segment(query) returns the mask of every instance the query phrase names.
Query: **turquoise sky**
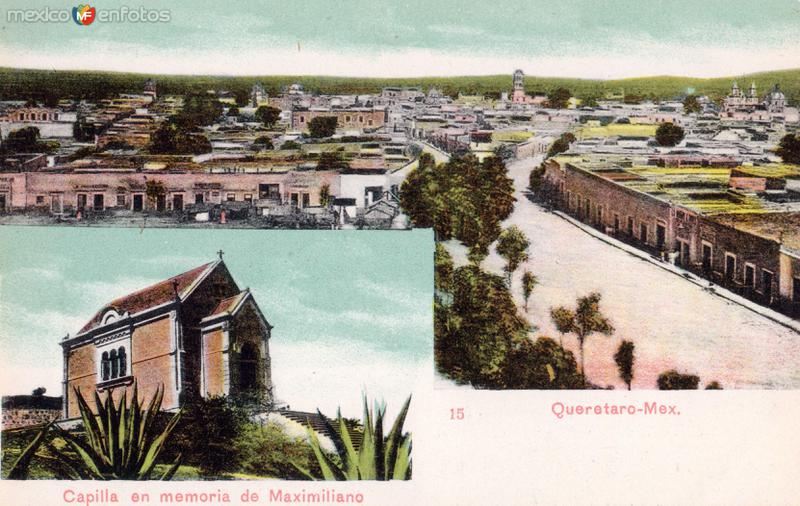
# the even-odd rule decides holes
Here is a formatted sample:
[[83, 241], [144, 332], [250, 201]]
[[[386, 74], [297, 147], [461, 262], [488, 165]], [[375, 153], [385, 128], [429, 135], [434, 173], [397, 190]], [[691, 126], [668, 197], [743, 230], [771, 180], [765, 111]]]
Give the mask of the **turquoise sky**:
[[4, 0], [0, 32], [0, 64], [10, 66], [128, 70], [150, 72], [250, 74], [427, 75], [509, 73], [519, 66], [529, 74], [604, 77], [663, 74], [705, 75], [734, 75], [754, 70], [800, 67], [800, 3], [796, 0], [764, 0], [759, 2], [733, 0], [689, 1], [621, 0], [501, 1], [349, 1], [309, 0], [302, 2], [270, 0], [221, 3], [208, 1], [143, 3], [132, 1], [92, 3], [99, 11], [123, 6], [170, 9], [169, 23], [96, 23], [81, 27], [73, 22], [28, 24], [8, 22], [8, 9], [70, 8], [78, 4], [43, 0]]
[[277, 396], [296, 409], [314, 410], [317, 406], [333, 414], [338, 404], [355, 415], [359, 414], [361, 389], [398, 407], [421, 374], [432, 371], [432, 235], [428, 229], [405, 232], [312, 231], [247, 231], [96, 228], [0, 227], [0, 395], [27, 393], [38, 386], [45, 386], [51, 395], [59, 395], [62, 363], [59, 341], [68, 332], [74, 335], [94, 313], [110, 300], [215, 259], [217, 250], [223, 249], [226, 264], [241, 288], [250, 287], [259, 306], [274, 328], [271, 347]]

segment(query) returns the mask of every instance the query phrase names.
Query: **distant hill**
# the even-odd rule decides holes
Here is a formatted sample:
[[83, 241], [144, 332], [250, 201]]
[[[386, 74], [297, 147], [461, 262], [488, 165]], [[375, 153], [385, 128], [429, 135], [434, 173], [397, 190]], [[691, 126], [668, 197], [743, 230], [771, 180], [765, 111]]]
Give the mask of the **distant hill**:
[[[434, 86], [444, 93], [454, 96], [460, 92], [471, 95], [497, 94], [511, 89], [511, 74], [480, 76], [398, 78], [362, 78], [323, 76], [260, 76], [166, 75], [93, 71], [58, 71], [4, 68], [0, 67], [0, 100], [25, 100], [31, 98], [51, 101], [60, 97], [97, 99], [109, 97], [120, 93], [141, 91], [144, 82], [149, 76], [157, 80], [159, 94], [183, 94], [190, 90], [225, 89], [243, 98], [247, 96], [253, 83], [261, 82], [269, 94], [277, 94], [283, 86], [296, 82], [302, 83], [308, 91], [333, 94], [374, 93], [387, 86], [419, 86], [426, 90]], [[558, 87], [568, 88], [576, 97], [601, 97], [610, 92], [655, 99], [668, 99], [683, 95], [687, 88], [694, 88], [696, 94], [705, 94], [715, 99], [723, 98], [728, 92], [733, 80], [737, 80], [742, 88], [747, 88], [755, 81], [760, 95], [778, 83], [792, 104], [800, 102], [800, 68], [720, 78], [701, 78], [661, 76], [606, 80], [526, 76], [525, 81], [527, 93], [546, 93]]]

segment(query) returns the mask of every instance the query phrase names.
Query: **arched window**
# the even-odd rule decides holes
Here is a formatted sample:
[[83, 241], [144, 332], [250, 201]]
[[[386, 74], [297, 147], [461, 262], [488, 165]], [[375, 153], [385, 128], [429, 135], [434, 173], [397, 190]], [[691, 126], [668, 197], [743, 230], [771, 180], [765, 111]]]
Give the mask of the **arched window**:
[[111, 350], [110, 355], [111, 370], [111, 374], [110, 378], [113, 379], [119, 377], [118, 373], [119, 371], [118, 367], [117, 352], [116, 350]]
[[103, 382], [110, 379], [110, 369], [109, 356], [108, 352], [103, 352], [101, 362], [101, 374]]
[[123, 377], [126, 376], [127, 370], [126, 352], [124, 347], [120, 347], [118, 350], [119, 372], [119, 377]]

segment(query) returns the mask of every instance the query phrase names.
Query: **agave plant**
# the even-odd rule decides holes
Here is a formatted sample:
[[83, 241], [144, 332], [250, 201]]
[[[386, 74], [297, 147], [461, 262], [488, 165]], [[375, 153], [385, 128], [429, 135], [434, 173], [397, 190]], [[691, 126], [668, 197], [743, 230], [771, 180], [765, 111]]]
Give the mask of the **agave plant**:
[[9, 470], [7, 479], [16, 480], [23, 480], [28, 478], [29, 472], [29, 466], [36, 453], [44, 442], [53, 422], [50, 422], [45, 425], [36, 435], [33, 439], [16, 459]]
[[[110, 391], [103, 402], [95, 391], [96, 414], [93, 412], [78, 389], [74, 389], [85, 433], [85, 441], [74, 434], [60, 428], [52, 422], [44, 427], [34, 438], [13, 464], [7, 476], [11, 479], [27, 479], [28, 467], [34, 456], [41, 458], [44, 464], [56, 472], [59, 478], [109, 480], [113, 479], [140, 480], [150, 479], [158, 459], [181, 416], [181, 411], [175, 414], [163, 430], [159, 431], [155, 424], [163, 399], [163, 389], [159, 388], [146, 408], [144, 401], [139, 402], [137, 386], [134, 382], [130, 404], [127, 399], [127, 392], [123, 392], [118, 403], [114, 403]], [[69, 456], [63, 449], [56, 448], [46, 436], [52, 427], [78, 457]], [[172, 479], [180, 464], [181, 455], [176, 459], [160, 479], [167, 480]], [[38, 451], [43, 444], [48, 452]]]
[[[150, 478], [159, 456], [181, 416], [181, 411], [174, 415], [160, 433], [155, 423], [162, 404], [163, 389], [159, 387], [146, 409], [144, 401], [139, 402], [137, 386], [134, 382], [130, 405], [127, 399], [127, 391], [122, 394], [116, 407], [110, 391], [103, 402], [95, 391], [96, 415], [78, 390], [74, 389], [86, 436], [86, 442], [66, 431], [57, 429], [69, 446], [79, 456], [78, 465], [69, 465], [81, 478], [106, 480], [111, 479], [145, 480]], [[161, 477], [162, 481], [171, 479], [180, 464], [180, 454], [166, 472]]]
[[[317, 435], [309, 423], [308, 431], [310, 444], [317, 459], [325, 480], [408, 480], [411, 476], [411, 451], [412, 441], [410, 433], [403, 433], [403, 425], [408, 412], [411, 396], [408, 396], [388, 435], [384, 438], [383, 425], [386, 406], [375, 403], [374, 424], [372, 411], [368, 407], [366, 396], [364, 400], [363, 439], [357, 449], [354, 443], [339, 409], [336, 420], [332, 421], [318, 411], [333, 442], [336, 450], [336, 455], [328, 454], [321, 446]], [[310, 479], [317, 479], [306, 470], [296, 464], [294, 465]]]

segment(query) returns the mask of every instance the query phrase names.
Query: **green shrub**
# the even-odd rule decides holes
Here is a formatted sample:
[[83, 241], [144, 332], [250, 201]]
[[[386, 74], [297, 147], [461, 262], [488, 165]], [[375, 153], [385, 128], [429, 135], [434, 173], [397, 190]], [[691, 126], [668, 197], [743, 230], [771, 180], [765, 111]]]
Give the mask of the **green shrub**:
[[208, 478], [218, 478], [228, 473], [240, 470], [240, 456], [235, 444], [243, 433], [248, 423], [248, 413], [244, 408], [234, 405], [228, 397], [220, 396], [206, 399], [202, 398], [193, 399], [185, 404], [183, 418], [175, 431], [175, 452], [179, 452], [186, 456], [186, 463], [197, 467], [201, 476]]
[[293, 438], [285, 434], [282, 428], [274, 423], [268, 423], [263, 426], [249, 422], [244, 428], [240, 436], [235, 443], [241, 465], [241, 470], [249, 474], [282, 479], [307, 479], [306, 475], [299, 471], [295, 463], [317, 475], [322, 474], [312, 449], [302, 438]]

